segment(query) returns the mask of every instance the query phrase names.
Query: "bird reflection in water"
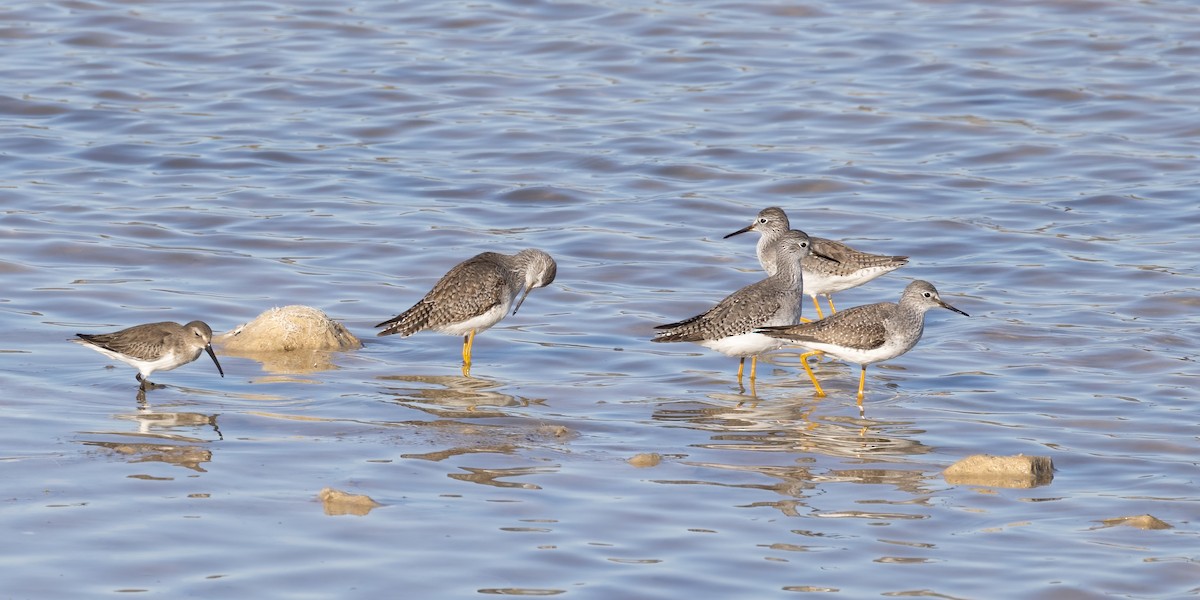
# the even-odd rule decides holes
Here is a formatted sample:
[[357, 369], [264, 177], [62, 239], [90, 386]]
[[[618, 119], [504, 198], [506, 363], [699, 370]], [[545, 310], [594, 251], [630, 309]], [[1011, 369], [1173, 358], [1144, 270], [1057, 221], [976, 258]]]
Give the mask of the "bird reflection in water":
[[911, 455], [928, 453], [931, 449], [908, 436], [918, 432], [909, 421], [877, 421], [832, 415], [814, 418], [815, 411], [821, 405], [819, 400], [797, 401], [777, 399], [747, 403], [710, 396], [709, 401], [681, 401], [660, 404], [651, 417], [656, 420], [687, 424], [691, 427], [713, 433], [712, 442], [701, 446], [715, 449], [760, 451], [764, 450], [805, 452], [840, 457], [855, 457]]
[[555, 467], [483, 468], [461, 467], [467, 473], [452, 473], [447, 476], [453, 479], [497, 487], [537, 490], [542, 488], [536, 484], [511, 481], [502, 481], [501, 478], [506, 478], [556, 473], [559, 469]]
[[[540, 404], [542, 400], [529, 400], [498, 392], [501, 382], [474, 377], [401, 375], [380, 378], [389, 384], [387, 392], [394, 396], [393, 403], [438, 417], [433, 421], [406, 421], [405, 425], [420, 427], [444, 440], [447, 447], [432, 452], [403, 454], [401, 458], [437, 461], [477, 454], [522, 456], [525, 449], [557, 445], [574, 437], [574, 432], [565, 426], [527, 418], [500, 410]], [[556, 466], [498, 468], [491, 466], [485, 468], [460, 465], [461, 472], [446, 474], [452, 479], [496, 487], [524, 489], [542, 489], [537, 485], [508, 479], [553, 473], [560, 469]], [[495, 422], [480, 422], [486, 418]]]
[[133, 463], [148, 462], [165, 462], [199, 472], [207, 472], [200, 465], [212, 461], [212, 452], [204, 444], [215, 440], [181, 434], [180, 430], [211, 430], [216, 436], [216, 440], [223, 440], [223, 435], [218, 424], [218, 414], [178, 411], [162, 411], [153, 409], [139, 394], [139, 404], [137, 412], [113, 415], [116, 420], [136, 422], [136, 431], [89, 432], [93, 434], [99, 434], [153, 441], [128, 442], [124, 441], [83, 441], [84, 445], [105, 448]]
[[199, 465], [212, 461], [212, 451], [205, 447], [196, 445], [189, 445], [154, 443], [135, 443], [119, 442], [85, 441], [84, 445], [105, 448], [133, 463], [150, 462], [164, 462], [199, 472], [207, 472]]
[[[385, 390], [395, 398], [396, 403], [440, 417], [485, 417], [506, 416], [504, 412], [498, 410], [480, 411], [479, 407], [501, 408], [506, 407], [524, 407], [543, 402], [539, 400], [530, 400], [494, 391], [502, 386], [502, 382], [478, 377], [426, 375], [393, 375], [379, 378], [389, 384]], [[394, 382], [409, 384], [402, 387], [390, 385]]]
[[[928, 453], [932, 449], [911, 437], [921, 432], [905, 421], [867, 421], [845, 416], [820, 416], [815, 411], [821, 401], [797, 402], [778, 398], [758, 402], [751, 406], [733, 399], [710, 398], [706, 400], [682, 400], [660, 404], [652, 415], [653, 419], [708, 432], [710, 441], [694, 444], [695, 448], [706, 448], [702, 459], [687, 462], [697, 469], [688, 480], [671, 482], [764, 490], [772, 493], [767, 498], [747, 505], [772, 507], [787, 516], [808, 516], [816, 509], [808, 504], [808, 498], [831, 481], [892, 486], [915, 494], [926, 493], [931, 484], [928, 470], [903, 464], [907, 457]], [[822, 455], [843, 462], [847, 457], [872, 463], [871, 468], [843, 469], [821, 469]], [[747, 473], [762, 475], [748, 478]]]
[[157, 411], [144, 402], [135, 413], [114, 415], [116, 419], [131, 421], [138, 423], [138, 434], [156, 437], [165, 437], [176, 439], [176, 435], [159, 433], [164, 430], [202, 427], [211, 428], [216, 435], [218, 440], [223, 440], [223, 435], [217, 422], [218, 414], [209, 414], [190, 412]]

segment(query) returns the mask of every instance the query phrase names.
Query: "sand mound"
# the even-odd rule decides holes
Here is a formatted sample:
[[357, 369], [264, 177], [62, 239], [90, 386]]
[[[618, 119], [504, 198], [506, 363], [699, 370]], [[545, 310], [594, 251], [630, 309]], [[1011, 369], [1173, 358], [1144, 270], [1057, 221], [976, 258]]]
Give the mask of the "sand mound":
[[958, 461], [944, 470], [943, 475], [947, 483], [1012, 488], [1030, 488], [1048, 484], [1053, 478], [1054, 467], [1050, 457], [1017, 455], [1011, 456], [997, 456], [981, 454], [969, 456]]
[[229, 354], [245, 354], [265, 352], [288, 352], [300, 350], [314, 350], [337, 351], [361, 348], [363, 343], [342, 325], [332, 320], [323, 312], [312, 307], [293, 305], [269, 309], [251, 321], [217, 337], [213, 341]]
[[304, 374], [333, 369], [331, 352], [362, 348], [362, 342], [339, 323], [335, 322], [320, 310], [305, 306], [293, 305], [269, 309], [250, 322], [239, 326], [228, 332], [215, 337], [213, 343], [221, 354], [248, 358], [261, 362], [265, 371], [278, 374]]

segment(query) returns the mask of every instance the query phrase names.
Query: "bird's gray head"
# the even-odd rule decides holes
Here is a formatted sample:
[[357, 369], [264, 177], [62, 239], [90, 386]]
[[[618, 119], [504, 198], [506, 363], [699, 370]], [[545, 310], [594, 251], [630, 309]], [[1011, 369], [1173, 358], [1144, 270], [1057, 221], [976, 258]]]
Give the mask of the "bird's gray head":
[[184, 328], [196, 343], [194, 344], [201, 347], [208, 346], [211, 342], [213, 333], [209, 325], [202, 321], [196, 320], [186, 324]]
[[938, 292], [934, 286], [928, 282], [921, 280], [915, 280], [908, 284], [902, 294], [902, 303], [907, 298], [922, 308], [922, 312], [938, 306], [966, 316], [970, 315], [942, 300]]
[[224, 377], [223, 370], [212, 348], [211, 343], [213, 333], [209, 325], [202, 321], [197, 320], [187, 323], [184, 327], [185, 332], [191, 336], [191, 340], [195, 347], [202, 349], [207, 352], [217, 368], [220, 375]]
[[790, 224], [785, 212], [780, 207], [769, 207], [760, 211], [753, 222], [749, 226], [724, 236], [724, 239], [750, 231], [757, 231], [764, 235], [777, 235], [790, 229]]
[[777, 253], [781, 256], [788, 257], [791, 261], [796, 261], [805, 257], [810, 253], [810, 241], [809, 237], [805, 232], [798, 230], [788, 230], [782, 233], [776, 244]]
[[519, 272], [524, 276], [524, 292], [513, 310], [514, 315], [530, 292], [534, 289], [547, 286], [555, 280], [557, 272], [557, 265], [553, 258], [545, 252], [537, 249], [529, 248], [520, 251], [517, 255]]

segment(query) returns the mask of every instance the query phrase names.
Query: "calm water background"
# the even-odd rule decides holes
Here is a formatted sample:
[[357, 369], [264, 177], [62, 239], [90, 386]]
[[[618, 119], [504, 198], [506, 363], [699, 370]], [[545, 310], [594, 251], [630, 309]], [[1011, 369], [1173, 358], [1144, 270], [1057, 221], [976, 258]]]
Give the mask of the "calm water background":
[[[1200, 11], [1189, 1], [482, 2], [199, 2], [10, 2], [0, 9], [0, 273], [0, 405], [5, 425], [0, 447], [0, 598], [78, 598], [130, 593], [160, 597], [464, 597], [505, 593], [593, 598], [769, 598], [790, 592], [978, 598], [1173, 597], [1200, 595], [1197, 383], [1200, 93]], [[652, 325], [688, 317], [759, 277], [751, 236], [722, 240], [770, 204], [787, 208], [796, 227], [870, 251], [912, 256], [909, 267], [837, 298], [840, 307], [896, 298], [908, 279], [925, 278], [971, 317], [931, 312], [924, 341], [910, 354], [869, 372], [865, 419], [854, 406], [857, 368], [828, 360], [817, 367], [829, 396], [817, 399], [789, 351], [760, 366], [755, 394], [735, 383], [736, 361], [695, 346], [649, 344]], [[204, 319], [220, 332], [287, 303], [316, 306], [343, 322], [369, 345], [332, 358], [336, 369], [298, 376], [266, 373], [261, 363], [226, 355], [224, 380], [205, 359], [154, 379], [168, 385], [138, 407], [132, 370], [64, 340], [150, 321]], [[435, 334], [375, 339], [371, 326], [409, 307], [451, 265], [479, 251], [545, 248], [559, 260], [559, 279], [475, 343], [474, 380], [458, 376], [459, 340]], [[940, 469], [971, 453], [1047, 455], [1058, 468], [1051, 484], [1023, 490], [947, 484]], [[365, 516], [328, 516], [316, 496], [327, 485], [383, 503]], [[1105, 526], [1102, 520], [1147, 512], [1174, 526], [1164, 531]], [[659, 466], [635, 468], [629, 457], [659, 452]]]

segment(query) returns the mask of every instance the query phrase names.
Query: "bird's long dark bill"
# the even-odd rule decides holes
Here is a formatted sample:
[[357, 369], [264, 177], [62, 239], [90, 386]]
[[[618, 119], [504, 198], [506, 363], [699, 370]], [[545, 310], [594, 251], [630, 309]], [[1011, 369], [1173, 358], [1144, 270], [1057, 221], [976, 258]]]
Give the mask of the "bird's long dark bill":
[[939, 302], [940, 306], [947, 309], [952, 311], [969, 317], [967, 313], [961, 310], [954, 307], [943, 301]]
[[218, 371], [223, 378], [224, 376], [223, 370], [216, 357], [211, 345], [205, 347], [208, 354], [212, 359], [218, 370]]
[[740, 234], [745, 233], [753, 229], [754, 223], [750, 225], [732, 233], [723, 236], [723, 240]]
[[523, 303], [530, 292], [531, 288], [527, 286], [521, 297], [517, 303], [515, 308], [513, 310], [512, 314], [515, 315]]

